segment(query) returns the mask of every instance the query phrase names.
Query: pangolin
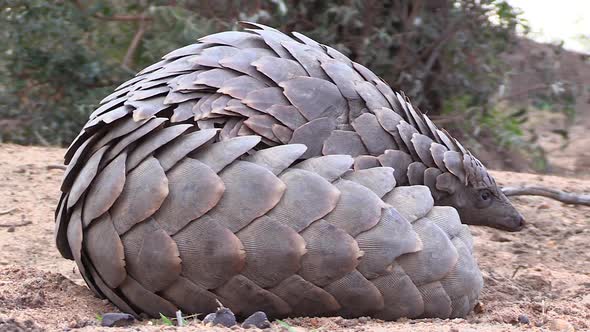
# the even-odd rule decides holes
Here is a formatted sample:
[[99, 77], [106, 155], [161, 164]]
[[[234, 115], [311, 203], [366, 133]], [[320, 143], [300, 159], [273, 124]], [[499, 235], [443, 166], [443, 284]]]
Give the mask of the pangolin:
[[294, 31], [291, 36], [257, 23], [243, 23], [246, 29], [208, 35], [189, 45], [171, 52], [124, 83], [102, 101], [65, 154], [66, 169], [61, 187], [62, 194], [56, 212], [56, 244], [63, 257], [74, 260], [90, 289], [130, 314], [156, 316], [215, 311], [218, 301], [243, 317], [261, 309], [271, 317], [339, 315], [345, 317], [372, 316], [390, 321], [403, 317], [462, 317], [471, 312], [484, 284], [473, 254], [473, 243], [467, 223], [519, 231], [524, 222], [483, 166], [465, 148], [368, 69], [335, 50]]

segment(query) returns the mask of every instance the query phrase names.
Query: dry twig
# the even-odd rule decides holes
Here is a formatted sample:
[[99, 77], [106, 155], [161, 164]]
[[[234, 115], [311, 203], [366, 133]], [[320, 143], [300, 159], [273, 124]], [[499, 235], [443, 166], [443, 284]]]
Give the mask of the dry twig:
[[66, 170], [67, 168], [67, 166], [63, 165], [53, 164], [49, 164], [51, 165], [47, 165], [46, 168], [48, 170], [55, 170], [53, 169]]
[[19, 223], [5, 224], [0, 224], [0, 227], [19, 227], [28, 225], [32, 223], [32, 222], [28, 220]]
[[18, 210], [20, 208], [13, 207], [15, 208], [11, 208], [4, 210], [0, 211], [0, 215], [4, 215], [9, 214], [13, 212]]
[[514, 279], [514, 278], [519, 270], [523, 268], [525, 268], [526, 270], [527, 267], [523, 265], [518, 265], [515, 269], [511, 277], [510, 278], [510, 279]]
[[583, 205], [590, 206], [590, 195], [570, 193], [548, 188], [536, 186], [532, 186], [528, 187], [505, 187], [501, 189], [506, 196], [529, 195], [542, 196], [550, 198], [562, 202], [566, 204]]

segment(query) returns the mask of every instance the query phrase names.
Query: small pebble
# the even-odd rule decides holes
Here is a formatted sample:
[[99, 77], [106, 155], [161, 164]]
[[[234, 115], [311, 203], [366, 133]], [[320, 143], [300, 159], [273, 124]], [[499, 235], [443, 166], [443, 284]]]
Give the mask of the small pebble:
[[216, 317], [216, 313], [211, 313], [207, 315], [206, 315], [202, 321], [202, 323], [206, 325], [213, 322], [214, 318]]
[[227, 327], [231, 327], [236, 325], [236, 320], [235, 316], [231, 310], [227, 308], [219, 308], [215, 313], [211, 313], [206, 316], [203, 320], [203, 324], [215, 326], [216, 325], [221, 325]]
[[135, 320], [134, 316], [124, 313], [106, 313], [102, 315], [101, 326], [108, 327], [112, 327], [116, 326], [118, 327], [131, 325]]
[[246, 329], [251, 328], [256, 328], [261, 329], [270, 328], [271, 325], [265, 313], [261, 311], [257, 311], [250, 316], [243, 322], [242, 327]]
[[530, 321], [527, 315], [522, 314], [518, 316], [518, 323], [521, 324], [530, 324]]
[[475, 305], [475, 306], [473, 310], [475, 314], [480, 314], [484, 312], [484, 307], [483, 303], [479, 302]]
[[348, 319], [344, 319], [340, 318], [342, 319], [336, 323], [339, 325], [339, 326], [347, 328], [355, 326], [359, 323], [358, 322], [357, 320]]

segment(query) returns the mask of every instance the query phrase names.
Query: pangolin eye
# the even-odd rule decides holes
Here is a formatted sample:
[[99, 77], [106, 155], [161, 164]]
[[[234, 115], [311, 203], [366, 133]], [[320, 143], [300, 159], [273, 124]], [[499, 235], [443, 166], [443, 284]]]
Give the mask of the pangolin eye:
[[480, 193], [481, 200], [486, 201], [490, 199], [491, 199], [492, 195], [490, 191], [488, 190], [481, 190]]

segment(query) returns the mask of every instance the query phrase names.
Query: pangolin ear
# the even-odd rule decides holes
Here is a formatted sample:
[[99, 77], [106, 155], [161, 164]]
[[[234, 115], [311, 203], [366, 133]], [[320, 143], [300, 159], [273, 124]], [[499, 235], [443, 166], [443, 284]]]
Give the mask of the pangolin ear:
[[459, 179], [454, 175], [448, 172], [446, 172], [436, 177], [436, 189], [447, 192], [450, 194], [456, 193], [463, 185]]

